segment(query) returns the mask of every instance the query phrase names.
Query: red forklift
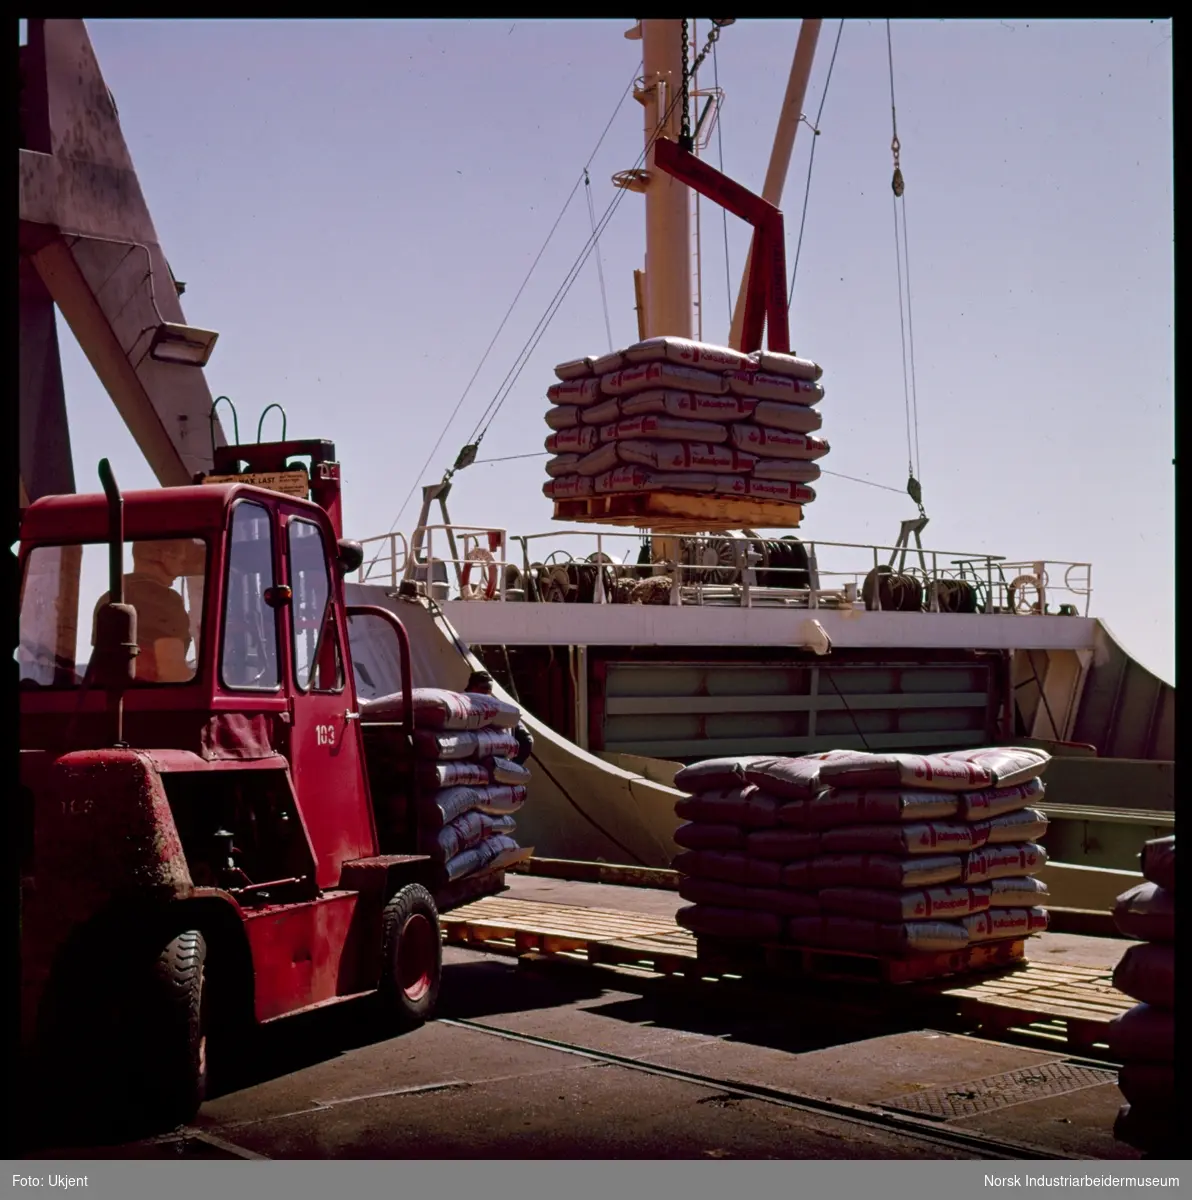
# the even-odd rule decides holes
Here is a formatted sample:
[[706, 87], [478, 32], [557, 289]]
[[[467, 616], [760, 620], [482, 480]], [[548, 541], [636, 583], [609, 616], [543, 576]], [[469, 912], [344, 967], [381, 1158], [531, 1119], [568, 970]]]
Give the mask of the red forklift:
[[[99, 1100], [170, 1126], [191, 1120], [208, 1090], [208, 1043], [214, 1072], [242, 1055], [244, 1035], [263, 1023], [371, 994], [397, 1028], [419, 1024], [434, 1014], [441, 974], [439, 911], [503, 887], [503, 871], [448, 885], [441, 867], [419, 850], [410, 647], [402, 621], [385, 607], [345, 605], [343, 579], [362, 564], [362, 547], [341, 537], [339, 465], [330, 441], [286, 441], [217, 448], [213, 473], [189, 486], [121, 494], [106, 459], [100, 466], [103, 494], [44, 497], [24, 510], [20, 544], [20, 646], [22, 869], [21, 983], [23, 1044], [66, 1095], [95, 1084]], [[361, 713], [349, 641], [350, 622], [385, 623], [400, 652], [401, 718], [374, 722]]]

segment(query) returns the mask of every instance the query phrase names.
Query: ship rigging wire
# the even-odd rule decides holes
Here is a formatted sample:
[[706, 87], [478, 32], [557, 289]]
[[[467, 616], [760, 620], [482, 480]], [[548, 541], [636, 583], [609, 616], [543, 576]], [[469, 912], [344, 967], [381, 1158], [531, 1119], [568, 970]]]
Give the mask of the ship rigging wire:
[[[821, 468], [821, 474], [892, 492], [900, 495], [905, 494], [905, 489], [884, 484], [871, 480]], [[484, 459], [476, 459], [471, 465], [492, 465], [535, 458], [550, 457], [550, 451], [536, 451]]]
[[[912, 304], [908, 239], [907, 234], [905, 183], [900, 163], [901, 146], [897, 131], [897, 124], [891, 22], [887, 19], [886, 26], [892, 125], [891, 149], [893, 157], [892, 196], [897, 280], [898, 287], [908, 459], [908, 477], [907, 492], [919, 507], [921, 515], [925, 515], [921, 499], [918, 413], [914, 355]], [[899, 226], [900, 203], [902, 221], [901, 232]]]
[[[469, 448], [474, 451], [487, 432], [512, 390], [592, 252], [599, 236], [608, 225], [623, 200], [627, 189], [621, 188], [616, 194], [598, 222], [596, 231], [589, 237], [518, 357], [477, 424], [473, 435], [458, 461], [463, 463], [463, 457]], [[640, 169], [670, 120], [677, 106], [682, 103], [683, 94], [681, 90], [670, 102], [648, 142], [639, 155], [631, 171]], [[716, 26], [709, 35], [708, 43], [695, 62], [697, 68], [718, 40], [720, 30]]]
[[792, 274], [788, 291], [788, 306], [793, 303], [794, 290], [803, 242], [816, 149], [821, 131], [821, 122], [843, 30], [844, 19], [841, 19], [838, 29], [814, 125], [811, 126], [813, 136], [809, 158], [806, 182]]
[[[475, 428], [471, 442], [476, 445], [484, 436], [520, 377], [533, 353], [575, 282], [592, 252], [600, 235], [608, 225], [624, 198], [628, 189], [619, 189], [597, 223], [597, 228], [584, 245], [524, 346]], [[639, 155], [631, 171], [640, 169], [657, 139], [668, 123], [672, 113], [681, 100], [681, 95], [677, 95], [672, 101], [647, 145]]]
[[[722, 96], [719, 85], [717, 51], [715, 43], [712, 50], [713, 80], [718, 98], [718, 109], [716, 115], [716, 125], [718, 166], [719, 172], [724, 173], [724, 164], [722, 130]], [[729, 242], [727, 227], [727, 209], [721, 206], [724, 255], [727, 311], [731, 319], [733, 307]]]
[[[580, 187], [587, 177], [589, 168], [631, 91], [642, 65], [640, 61], [636, 68], [570, 192], [521, 284], [517, 290], [494, 334], [420, 470], [413, 478], [413, 482], [386, 534], [393, 532], [418, 487], [421, 479], [437, 453], [492, 351]], [[379, 552], [369, 563], [365, 573], [366, 580], [380, 556]]]
[[902, 255], [898, 219], [898, 204], [897, 197], [893, 197], [893, 220], [899, 308], [906, 434], [908, 458], [908, 472], [911, 477], [915, 477], [915, 467], [912, 440], [912, 413], [909, 386], [906, 321], [905, 313], [902, 264]]
[[595, 251], [595, 258], [599, 282], [609, 353], [612, 354], [614, 350], [607, 294], [602, 264], [602, 256], [599, 248], [595, 214], [589, 174], [585, 166], [583, 179], [592, 235], [596, 242]]
[[541, 457], [549, 457], [551, 452], [545, 451], [537, 451], [486, 459], [476, 459], [472, 465], [488, 465], [518, 460]]
[[821, 469], [822, 474], [893, 492], [900, 495], [905, 494], [905, 489], [879, 483], [878, 482], [825, 469]]

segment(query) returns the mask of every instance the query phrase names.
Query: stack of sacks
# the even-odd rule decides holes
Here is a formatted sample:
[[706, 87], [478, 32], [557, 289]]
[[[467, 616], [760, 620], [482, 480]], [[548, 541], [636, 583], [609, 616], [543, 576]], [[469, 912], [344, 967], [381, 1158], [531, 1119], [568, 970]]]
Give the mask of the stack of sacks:
[[552, 431], [544, 443], [551, 454], [544, 494], [559, 500], [622, 492], [676, 491], [727, 495], [802, 505], [815, 499], [814, 490], [807, 485], [820, 476], [815, 460], [829, 452], [828, 443], [815, 435], [823, 420], [814, 405], [823, 397], [820, 366], [807, 360], [763, 350], [751, 354], [679, 338], [653, 338], [609, 355], [560, 364], [555, 370], [560, 382], [547, 389], [551, 406], [545, 418]]
[[[524, 803], [531, 772], [512, 760], [519, 750], [514, 730], [520, 719], [520, 709], [491, 695], [453, 692], [444, 689], [416, 688], [413, 692], [415, 769], [417, 801], [418, 853], [428, 854], [441, 867], [440, 878], [449, 883], [484, 869], [495, 870], [517, 859], [521, 850], [512, 836], [515, 826], [513, 815]], [[399, 719], [403, 711], [401, 694], [362, 702], [362, 712], [368, 720]]]
[[1123, 935], [1141, 942], [1128, 950], [1114, 971], [1114, 986], [1140, 1003], [1110, 1023], [1109, 1043], [1112, 1054], [1123, 1064], [1118, 1084], [1127, 1102], [1118, 1115], [1114, 1133], [1119, 1139], [1146, 1151], [1171, 1146], [1175, 1129], [1174, 1034], [1175, 952], [1174, 941], [1174, 835], [1146, 843], [1141, 858], [1145, 882], [1119, 896], [1114, 909], [1115, 924]]
[[687, 822], [674, 835], [683, 850], [673, 864], [684, 876], [679, 893], [694, 906], [680, 911], [679, 923], [705, 936], [772, 940], [892, 956], [960, 949], [978, 942], [1021, 938], [1046, 929], [1045, 885], [1032, 876], [1047, 860], [1036, 840], [1046, 831], [1047, 818], [1029, 805], [1044, 795], [1040, 775], [1049, 759], [1044, 752], [1022, 748], [992, 749], [926, 756], [835, 751], [791, 759], [756, 756], [706, 761], [678, 772], [675, 786], [695, 793], [675, 806]]
[[818, 915], [821, 908], [813, 890], [792, 888], [785, 877], [788, 864], [811, 862], [821, 847], [818, 834], [783, 825], [782, 813], [815, 795], [819, 762], [809, 758], [789, 759], [761, 756], [707, 760], [682, 769], [675, 775], [675, 787], [691, 794], [676, 803], [676, 814], [687, 822], [674, 833], [676, 843], [684, 848], [671, 865], [681, 873], [679, 893], [690, 905], [678, 911], [677, 923], [700, 935], [756, 941], [782, 940], [788, 919]]
[[926, 756], [836, 752], [819, 766], [819, 794], [787, 818], [820, 830], [822, 854], [807, 870], [790, 872], [793, 884], [802, 878], [820, 890], [821, 918], [789, 922], [790, 939], [811, 945], [888, 955], [959, 950], [976, 943], [1021, 939], [1047, 929], [1047, 913], [1040, 905], [1047, 887], [1033, 876], [1047, 860], [1039, 841], [1047, 829], [1047, 818], [1031, 804], [1044, 796], [1041, 774], [1050, 758], [1045, 752], [1027, 748], [990, 748]]

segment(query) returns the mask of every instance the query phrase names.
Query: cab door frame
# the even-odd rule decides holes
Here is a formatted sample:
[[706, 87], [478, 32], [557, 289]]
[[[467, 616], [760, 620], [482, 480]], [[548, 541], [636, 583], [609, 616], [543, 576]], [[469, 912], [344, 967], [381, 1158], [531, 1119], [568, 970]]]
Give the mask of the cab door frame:
[[[282, 621], [287, 692], [290, 696], [292, 741], [291, 766], [296, 791], [316, 849], [318, 886], [325, 889], [338, 885], [342, 862], [376, 855], [378, 842], [368, 785], [355, 684], [351, 663], [336, 546], [325, 513], [283, 502], [278, 505], [278, 547], [282, 580], [289, 591]], [[302, 665], [296, 652], [301, 584], [293, 558], [292, 528], [309, 525], [317, 534], [327, 581], [327, 600], [322, 609], [319, 660], [310, 672], [309, 687], [300, 677]], [[327, 666], [333, 667], [338, 656], [336, 687], [317, 686]], [[334, 630], [327, 630], [326, 621], [333, 621]]]

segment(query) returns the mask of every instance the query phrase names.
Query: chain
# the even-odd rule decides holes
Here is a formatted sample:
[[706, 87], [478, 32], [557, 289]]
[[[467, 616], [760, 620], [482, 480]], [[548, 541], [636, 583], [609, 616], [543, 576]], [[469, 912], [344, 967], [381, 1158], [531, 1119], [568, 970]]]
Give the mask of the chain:
[[681, 22], [682, 71], [681, 96], [681, 128], [679, 146], [690, 153], [693, 147], [693, 140], [691, 132], [689, 87], [691, 74], [688, 67], [689, 49], [688, 19], [684, 18]]
[[689, 32], [690, 20], [685, 18], [681, 20], [681, 40], [682, 62], [681, 94], [679, 100], [681, 108], [679, 146], [690, 153], [694, 146], [691, 124], [690, 83], [717, 42], [724, 27], [734, 23], [735, 19], [714, 19], [705, 46], [692, 63], [688, 61], [691, 48]]
[[692, 65], [691, 70], [692, 75], [696, 74], [705, 59], [719, 38], [723, 27], [732, 23], [734, 19], [724, 19], [719, 21], [713, 20], [707, 43]]
[[682, 107], [679, 146], [690, 153], [695, 145], [691, 129], [690, 102], [690, 80], [696, 76], [700, 67], [718, 40], [722, 27], [732, 23], [735, 19], [713, 20], [706, 45], [702, 51], [689, 66], [688, 59], [690, 48], [688, 19], [681, 19], [683, 71], [680, 103]]

